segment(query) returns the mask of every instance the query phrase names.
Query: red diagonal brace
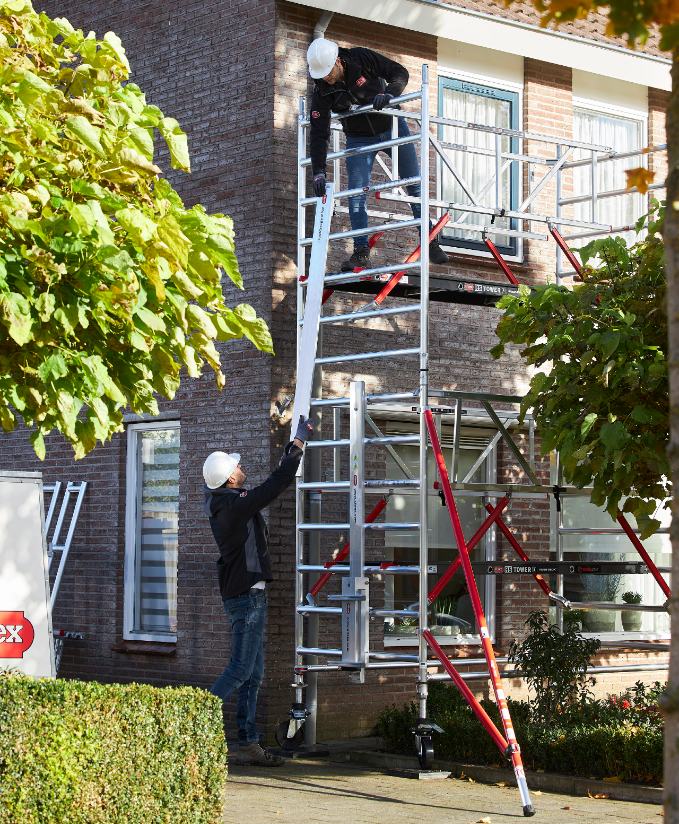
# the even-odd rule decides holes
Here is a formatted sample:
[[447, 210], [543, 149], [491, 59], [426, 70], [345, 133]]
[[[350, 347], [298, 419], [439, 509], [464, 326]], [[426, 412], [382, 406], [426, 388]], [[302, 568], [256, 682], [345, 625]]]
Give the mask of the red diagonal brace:
[[[380, 499], [365, 519], [367, 524], [376, 520], [387, 505], [387, 497]], [[315, 597], [331, 578], [333, 574], [332, 571], [322, 574], [311, 589], [309, 595]], [[345, 559], [349, 555], [350, 545], [347, 541], [334, 559], [325, 563], [325, 568], [330, 568]]]
[[524, 806], [524, 814], [533, 814], [521, 756], [495, 655], [492, 645], [467, 545], [449, 479], [448, 472], [431, 410], [425, 408], [424, 417], [435, 458], [445, 500], [461, 558], [468, 592], [471, 600], [493, 689], [516, 778]]
[[[389, 280], [377, 295], [374, 301], [375, 305], [380, 305], [392, 291], [401, 279], [408, 272], [404, 271], [400, 271], [393, 274]], [[442, 230], [449, 220], [449, 214], [447, 211], [432, 228], [429, 233], [429, 242], [433, 241]], [[420, 257], [421, 247], [419, 244], [416, 249], [408, 255], [408, 256], [403, 262], [407, 264], [417, 261]]]
[[577, 259], [562, 236], [556, 228], [552, 226], [549, 226], [549, 231], [577, 274], [580, 275], [582, 270], [581, 264]]
[[[530, 563], [530, 560], [503, 519], [499, 517], [497, 525], [514, 550], [524, 562]], [[549, 586], [542, 575], [538, 574], [532, 576], [548, 597], [552, 594]], [[484, 506], [490, 512], [493, 510], [489, 503]]]
[[671, 590], [669, 586], [632, 528], [625, 516], [620, 512], [617, 517], [617, 520], [627, 535], [637, 551], [648, 567], [651, 573], [667, 598], [671, 598]]
[[432, 650], [469, 705], [491, 737], [504, 756], [507, 750], [507, 742], [476, 698], [435, 639], [430, 630], [424, 630], [423, 636]]
[[509, 281], [514, 285], [519, 285], [519, 281], [513, 273], [495, 245], [489, 238], [484, 235], [483, 238], [485, 244], [498, 264]]
[[[487, 507], [490, 514], [469, 541], [467, 545], [468, 550], [471, 551], [486, 533], [492, 524], [499, 520], [502, 513], [509, 503], [509, 498], [503, 497], [495, 508], [489, 505]], [[428, 604], [431, 605], [439, 596], [446, 585], [458, 570], [462, 562], [459, 554], [458, 557], [450, 564], [441, 577], [431, 589], [428, 595]]]

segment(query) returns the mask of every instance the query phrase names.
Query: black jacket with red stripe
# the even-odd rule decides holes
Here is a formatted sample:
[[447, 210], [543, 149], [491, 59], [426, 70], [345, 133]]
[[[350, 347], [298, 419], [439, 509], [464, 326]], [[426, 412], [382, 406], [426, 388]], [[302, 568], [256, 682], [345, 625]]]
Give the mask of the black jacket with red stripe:
[[220, 591], [222, 598], [236, 597], [247, 593], [252, 586], [259, 581], [272, 581], [272, 572], [268, 546], [268, 528], [260, 510], [266, 507], [293, 481], [304, 451], [290, 442], [278, 466], [262, 484], [249, 490], [224, 486], [211, 490], [206, 487], [205, 494], [206, 511], [220, 554], [217, 562]]
[[[343, 80], [331, 86], [322, 79], [316, 81], [310, 104], [310, 154], [313, 175], [325, 172], [329, 137], [331, 112], [338, 113], [348, 112], [353, 106], [362, 106], [371, 104], [377, 94], [385, 92], [395, 96], [401, 96], [410, 76], [404, 66], [370, 49], [357, 47], [349, 49], [340, 48], [338, 55], [344, 66], [345, 72]], [[390, 116], [371, 113], [344, 118], [341, 122], [346, 134], [366, 136], [379, 134], [391, 130], [392, 120]]]

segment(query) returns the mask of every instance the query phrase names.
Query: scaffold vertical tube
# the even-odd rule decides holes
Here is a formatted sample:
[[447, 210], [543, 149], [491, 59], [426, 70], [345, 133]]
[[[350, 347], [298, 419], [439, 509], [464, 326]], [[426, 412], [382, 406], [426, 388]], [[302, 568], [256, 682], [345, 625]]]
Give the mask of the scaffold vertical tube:
[[431, 442], [449, 515], [460, 554], [468, 590], [481, 638], [481, 643], [488, 668], [508, 747], [507, 755], [511, 760], [521, 797], [524, 816], [531, 816], [535, 814], [528, 790], [519, 746], [516, 738], [510, 713], [490, 637], [468, 550], [450, 483], [433, 416], [431, 410], [425, 409], [423, 415]]
[[425, 63], [422, 68], [420, 139], [421, 214], [420, 237], [421, 289], [419, 379], [420, 415], [419, 469], [420, 473], [419, 504], [420, 531], [419, 536], [419, 661], [418, 675], [419, 719], [427, 718], [427, 668], [428, 646], [423, 633], [428, 627], [428, 512], [427, 429], [423, 412], [428, 406], [429, 285], [429, 82], [429, 66]]

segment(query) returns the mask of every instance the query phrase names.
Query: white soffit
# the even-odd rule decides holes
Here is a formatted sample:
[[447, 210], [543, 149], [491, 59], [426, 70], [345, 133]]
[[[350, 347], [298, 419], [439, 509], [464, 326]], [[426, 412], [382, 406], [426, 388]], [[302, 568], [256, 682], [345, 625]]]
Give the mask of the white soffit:
[[670, 61], [623, 48], [528, 25], [506, 19], [496, 18], [431, 0], [373, 0], [367, 3], [363, 0], [294, 0], [300, 5], [321, 9], [456, 41], [585, 71], [599, 75], [664, 90], [671, 90]]

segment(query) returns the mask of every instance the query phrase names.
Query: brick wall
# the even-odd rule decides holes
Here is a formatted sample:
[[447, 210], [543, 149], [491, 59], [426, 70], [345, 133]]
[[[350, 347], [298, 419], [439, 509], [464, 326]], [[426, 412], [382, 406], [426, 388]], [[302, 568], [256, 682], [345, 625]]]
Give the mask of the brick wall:
[[[126, 444], [121, 435], [76, 465], [63, 444], [51, 437], [46, 462], [39, 466], [22, 431], [0, 439], [2, 465], [18, 470], [42, 469], [46, 480], [85, 479], [89, 485], [54, 624], [87, 632], [86, 641], [67, 645], [61, 674], [88, 678], [209, 685], [228, 659], [229, 635], [214, 576], [215, 548], [202, 511], [202, 459], [214, 447], [241, 451], [252, 483], [258, 483], [276, 462], [288, 433], [273, 415], [275, 401], [295, 393], [296, 119], [299, 95], [307, 94], [305, 53], [318, 13], [286, 2], [170, 2], [116, 3], [45, 0], [40, 7], [88, 30], [116, 30], [126, 46], [135, 80], [167, 114], [176, 117], [188, 132], [194, 172], [189, 176], [169, 174], [188, 204], [200, 201], [209, 209], [226, 212], [234, 217], [238, 254], [247, 288], [242, 296], [227, 288], [230, 302], [247, 300], [270, 322], [276, 348], [276, 359], [258, 354], [247, 343], [221, 346], [229, 385], [223, 395], [216, 392], [209, 378], [185, 382], [177, 398], [161, 407], [181, 421], [178, 640], [173, 656], [117, 653], [122, 627]], [[528, 378], [515, 349], [498, 363], [489, 358], [499, 311], [441, 303], [431, 303], [431, 387], [521, 393]], [[294, 500], [290, 492], [270, 506], [271, 551], [277, 578], [269, 589], [268, 675], [260, 706], [263, 728], [270, 732], [274, 722], [285, 715], [292, 697], [294, 578]], [[369, 730], [380, 707], [409, 700], [414, 696], [414, 675], [370, 672], [366, 686], [353, 685], [344, 674], [322, 676], [319, 694], [319, 735], [355, 735]], [[431, 106], [436, 107], [436, 40], [432, 37], [335, 15], [327, 33], [344, 45], [369, 45], [406, 64], [415, 86], [423, 61], [432, 71]], [[572, 119], [569, 71], [526, 59], [523, 127], [568, 136]], [[359, 351], [368, 339], [372, 349], [393, 348], [417, 339], [417, 325], [406, 315], [325, 333], [325, 353]], [[380, 392], [417, 386], [417, 362], [405, 369], [398, 363], [327, 369], [324, 374], [325, 391], [346, 389], [351, 378], [362, 378]], [[524, 583], [498, 585], [500, 650], [520, 628], [520, 609], [528, 590]], [[526, 548], [538, 557], [546, 553], [545, 508], [512, 505], [511, 525], [534, 542]], [[553, 270], [554, 254], [548, 243], [528, 244], [525, 264], [515, 267], [521, 279], [539, 283]], [[458, 255], [445, 271], [499, 278], [495, 264]], [[414, 245], [414, 237], [382, 243], [375, 259], [398, 260]], [[651, 134], [661, 134], [663, 98], [651, 95]], [[366, 301], [344, 293], [332, 298], [337, 311], [349, 311]], [[522, 17], [518, 6], [507, 11], [479, 0], [469, 7]], [[324, 514], [340, 520], [342, 503], [324, 504]], [[510, 471], [510, 461], [501, 453], [497, 472]], [[338, 544], [327, 539], [320, 549], [324, 557]], [[337, 631], [326, 630], [322, 641], [333, 644]], [[369, 550], [376, 559], [383, 548], [376, 540]], [[330, 264], [336, 266], [345, 249], [336, 250]], [[382, 468], [377, 460], [370, 465], [377, 478]], [[461, 655], [476, 656], [479, 650], [465, 649]], [[479, 681], [476, 691], [487, 692], [487, 684]]]

